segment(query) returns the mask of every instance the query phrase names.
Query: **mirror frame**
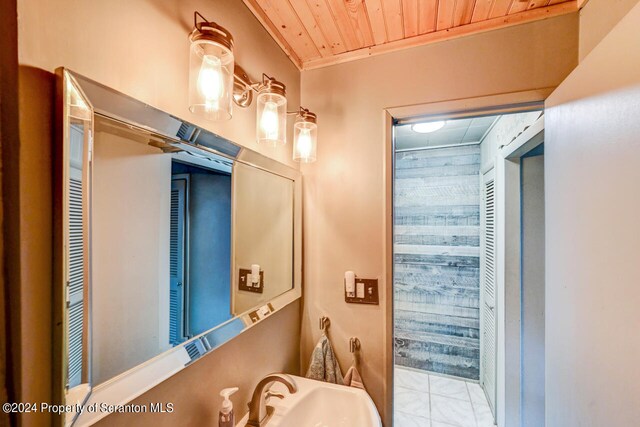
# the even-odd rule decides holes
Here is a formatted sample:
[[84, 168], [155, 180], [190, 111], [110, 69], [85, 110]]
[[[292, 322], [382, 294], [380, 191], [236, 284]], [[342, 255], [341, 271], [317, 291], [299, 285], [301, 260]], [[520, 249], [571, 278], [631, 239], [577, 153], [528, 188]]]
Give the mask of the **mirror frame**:
[[[54, 228], [54, 391], [54, 399], [59, 404], [71, 404], [66, 399], [66, 334], [66, 285], [63, 278], [67, 268], [64, 264], [64, 229], [63, 204], [67, 195], [63, 180], [64, 163], [68, 132], [65, 128], [64, 85], [65, 79], [70, 78], [89, 101], [93, 109], [93, 117], [101, 116], [143, 132], [163, 143], [188, 151], [198, 153], [207, 152], [213, 159], [236, 161], [292, 180], [294, 185], [293, 198], [293, 281], [291, 289], [205, 332], [188, 340], [173, 348], [96, 386], [90, 383], [85, 405], [102, 404], [121, 405], [129, 402], [268, 317], [301, 297], [302, 293], [302, 191], [301, 172], [252, 150], [234, 143], [211, 132], [80, 75], [62, 66], [56, 70], [57, 86], [57, 97], [55, 105], [56, 149], [55, 167]], [[92, 412], [86, 411], [80, 414], [70, 413], [61, 415], [58, 424], [68, 426], [80, 421], [82, 425], [90, 425], [110, 414], [99, 411]], [[236, 267], [233, 260], [229, 286], [234, 286], [233, 274]], [[91, 341], [89, 340], [88, 364], [90, 373], [91, 357]], [[89, 290], [92, 284], [90, 277], [88, 283]], [[89, 324], [91, 324], [91, 313], [89, 309]]]

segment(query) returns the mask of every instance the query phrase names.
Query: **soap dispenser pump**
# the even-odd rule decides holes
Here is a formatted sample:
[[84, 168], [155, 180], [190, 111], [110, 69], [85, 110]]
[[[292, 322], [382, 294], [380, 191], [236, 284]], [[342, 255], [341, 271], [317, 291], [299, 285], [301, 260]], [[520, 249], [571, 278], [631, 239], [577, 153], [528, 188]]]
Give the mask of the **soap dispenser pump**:
[[235, 427], [235, 418], [233, 408], [233, 404], [229, 398], [232, 394], [238, 391], [237, 386], [232, 388], [226, 388], [221, 391], [219, 395], [224, 398], [221, 409], [219, 413], [219, 427]]

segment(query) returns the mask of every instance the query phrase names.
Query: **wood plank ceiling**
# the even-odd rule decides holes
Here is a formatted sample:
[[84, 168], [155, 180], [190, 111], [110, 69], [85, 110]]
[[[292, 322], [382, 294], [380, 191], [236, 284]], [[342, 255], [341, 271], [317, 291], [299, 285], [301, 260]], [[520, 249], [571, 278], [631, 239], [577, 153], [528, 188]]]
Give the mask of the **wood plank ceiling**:
[[584, 0], [242, 0], [279, 44], [299, 69], [312, 69], [406, 48], [560, 15], [577, 11]]

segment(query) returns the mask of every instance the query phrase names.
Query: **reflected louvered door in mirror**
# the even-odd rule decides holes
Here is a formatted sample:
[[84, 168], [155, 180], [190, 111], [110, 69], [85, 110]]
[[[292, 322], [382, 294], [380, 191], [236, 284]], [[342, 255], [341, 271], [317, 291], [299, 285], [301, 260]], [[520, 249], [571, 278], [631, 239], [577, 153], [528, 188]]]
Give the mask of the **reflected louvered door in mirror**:
[[[61, 128], [58, 133], [61, 142], [58, 148], [58, 155], [62, 160], [56, 179], [61, 208], [60, 215], [56, 221], [56, 240], [59, 250], [56, 255], [59, 262], [56, 275], [61, 282], [60, 293], [56, 295], [56, 323], [62, 328], [54, 330], [62, 345], [61, 373], [59, 397], [67, 404], [81, 404], [86, 401], [91, 391], [90, 354], [90, 288], [91, 276], [89, 247], [90, 239], [90, 217], [91, 173], [93, 142], [93, 111], [92, 107], [72, 76], [63, 73], [58, 91]], [[77, 414], [71, 412], [63, 415], [60, 424], [71, 425]]]
[[84, 155], [84, 132], [82, 127], [77, 124], [71, 124], [69, 128], [69, 159], [68, 230], [68, 253], [69, 261], [67, 301], [68, 317], [68, 388], [78, 387], [82, 382], [82, 366], [84, 341], [83, 336], [86, 323], [84, 319], [84, 288], [86, 272], [84, 258], [85, 247], [84, 214], [86, 210], [84, 206], [83, 171]]
[[496, 239], [495, 178], [494, 168], [483, 175], [482, 181], [481, 240], [481, 343], [481, 369], [480, 382], [493, 413], [495, 414], [496, 391], [497, 335], [496, 290]]
[[176, 345], [186, 340], [185, 327], [185, 294], [186, 288], [185, 261], [186, 239], [186, 230], [187, 190], [188, 178], [184, 175], [177, 175], [172, 179], [171, 188], [170, 233], [170, 292], [169, 336], [170, 344]]

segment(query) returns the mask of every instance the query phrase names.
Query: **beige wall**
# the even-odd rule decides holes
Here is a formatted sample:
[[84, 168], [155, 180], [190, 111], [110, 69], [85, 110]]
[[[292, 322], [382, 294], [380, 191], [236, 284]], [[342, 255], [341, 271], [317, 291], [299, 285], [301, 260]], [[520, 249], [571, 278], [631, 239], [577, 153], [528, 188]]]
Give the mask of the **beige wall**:
[[587, 427], [637, 425], [640, 418], [640, 368], [640, 343], [636, 333], [640, 320], [640, 269], [638, 265], [638, 223], [640, 168], [638, 168], [640, 123], [640, 51], [637, 47], [640, 24], [640, 5], [636, 5], [547, 100], [545, 126], [546, 242], [546, 427], [582, 426]]
[[639, 0], [589, 0], [586, 5], [580, 12], [579, 56], [581, 62], [593, 49], [609, 32], [632, 7], [637, 4]]
[[[241, 2], [235, 0], [205, 1], [152, 0], [128, 1], [123, 0], [80, 2], [70, 0], [52, 1], [18, 0], [19, 58], [21, 65], [20, 107], [21, 121], [20, 176], [22, 246], [20, 252], [21, 325], [20, 372], [23, 401], [50, 401], [51, 379], [51, 230], [51, 171], [53, 72], [56, 67], [63, 66], [182, 118], [189, 120], [236, 142], [291, 165], [291, 143], [277, 150], [255, 144], [255, 105], [246, 110], [235, 109], [233, 121], [220, 124], [204, 122], [192, 117], [187, 111], [188, 34], [193, 24], [193, 11], [197, 10], [229, 29], [235, 37], [237, 61], [256, 79], [264, 72], [276, 77], [287, 85], [289, 105], [296, 109], [300, 95], [300, 74], [273, 40]], [[146, 394], [155, 400], [178, 402], [184, 419], [217, 410], [217, 391], [234, 383], [244, 388], [235, 400], [240, 413], [245, 412], [249, 389], [259, 376], [273, 370], [297, 371], [300, 315], [295, 304], [274, 317], [230, 343]], [[103, 425], [158, 425], [158, 419], [120, 416], [103, 419]], [[24, 416], [24, 425], [46, 425], [47, 414]], [[191, 386], [202, 391], [190, 395]]]
[[169, 255], [171, 156], [141, 142], [104, 132], [97, 132], [95, 139], [92, 186], [92, 287], [91, 291], [92, 327], [92, 383], [98, 385], [156, 356], [169, 348]]
[[[362, 372], [365, 384], [384, 418], [389, 420], [390, 413], [385, 406], [385, 393], [389, 390], [385, 377], [392, 361], [386, 359], [386, 352], [392, 344], [384, 332], [391, 314], [385, 294], [391, 283], [386, 283], [385, 234], [385, 163], [390, 147], [386, 145], [383, 112], [385, 108], [555, 86], [577, 65], [578, 43], [577, 13], [566, 16], [371, 58], [302, 73], [303, 105], [318, 114], [319, 130], [318, 162], [303, 166], [305, 199], [304, 248], [305, 282], [302, 333], [302, 362], [305, 369], [312, 348], [319, 335], [317, 317], [327, 314], [332, 320], [330, 333], [343, 367], [351, 360], [348, 350], [349, 337], [358, 336], [362, 344]], [[348, 305], [344, 302], [343, 279], [345, 270], [354, 270], [360, 277], [381, 279], [381, 306]]]
[[[51, 140], [54, 83], [50, 75], [39, 70], [30, 68], [21, 68], [19, 72], [19, 108], [20, 134], [19, 153], [10, 160], [18, 163], [19, 174], [17, 178], [19, 187], [19, 222], [13, 226], [19, 227], [19, 246], [12, 246], [19, 252], [19, 258], [8, 261], [19, 267], [19, 276], [12, 286], [19, 284], [19, 301], [12, 302], [12, 306], [18, 306], [20, 323], [17, 335], [12, 336], [12, 344], [20, 354], [15, 358], [20, 360], [18, 367], [19, 382], [16, 400], [34, 402], [51, 401], [51, 385], [52, 371], [50, 363], [52, 356], [52, 237], [52, 192], [51, 188], [52, 166], [52, 151]], [[39, 412], [20, 417], [24, 426], [48, 424], [50, 417], [47, 413]], [[17, 201], [13, 194], [11, 200]]]

